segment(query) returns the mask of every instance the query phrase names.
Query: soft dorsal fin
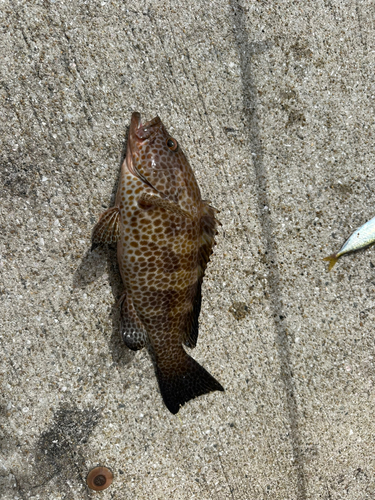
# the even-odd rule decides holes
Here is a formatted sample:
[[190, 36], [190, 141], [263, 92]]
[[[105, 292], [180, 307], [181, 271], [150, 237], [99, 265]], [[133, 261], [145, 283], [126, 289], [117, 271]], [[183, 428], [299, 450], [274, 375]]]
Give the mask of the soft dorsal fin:
[[201, 307], [201, 288], [204, 276], [204, 274], [215, 244], [215, 237], [217, 233], [216, 227], [219, 223], [215, 216], [216, 210], [205, 202], [203, 202], [203, 212], [200, 221], [201, 232], [200, 241], [200, 247], [198, 252], [197, 275], [196, 289], [194, 298], [192, 302], [192, 310], [187, 314], [185, 334], [183, 341], [185, 345], [192, 348], [196, 346], [198, 336], [199, 322], [198, 320]]
[[215, 217], [217, 210], [204, 201], [204, 208], [200, 223], [201, 225], [201, 242], [199, 254], [199, 268], [198, 275], [202, 281], [203, 280], [204, 274], [211, 255], [213, 252], [213, 247], [216, 243], [215, 241], [215, 237], [217, 233], [217, 227], [220, 223]]
[[116, 243], [119, 239], [119, 208], [115, 206], [115, 207], [110, 208], [101, 214], [99, 221], [95, 226], [93, 230], [92, 237], [92, 249], [96, 247], [99, 244], [109, 244]]

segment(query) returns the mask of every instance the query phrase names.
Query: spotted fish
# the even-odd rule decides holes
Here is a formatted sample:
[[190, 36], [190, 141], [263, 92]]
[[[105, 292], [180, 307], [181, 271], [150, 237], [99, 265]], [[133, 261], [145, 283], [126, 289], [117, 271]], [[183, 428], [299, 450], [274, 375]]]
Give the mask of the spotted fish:
[[341, 256], [346, 254], [374, 244], [375, 242], [375, 217], [358, 228], [354, 232], [344, 244], [339, 251], [324, 258], [323, 260], [329, 261], [329, 271], [333, 268], [336, 263]]
[[166, 406], [175, 415], [180, 407], [193, 398], [215, 390], [223, 391], [221, 384], [184, 351], [183, 344], [191, 348], [196, 346], [198, 334], [198, 321], [201, 305], [201, 286], [207, 264], [215, 241], [217, 222], [214, 208], [201, 198], [200, 190], [192, 170], [178, 142], [168, 134], [159, 116], [142, 125], [140, 113], [132, 113], [126, 156], [122, 166], [115, 206], [105, 211], [94, 228], [92, 236], [93, 246], [102, 243], [117, 243], [118, 262], [125, 290], [120, 302], [121, 310], [121, 333], [123, 341], [130, 349], [135, 350], [148, 346], [153, 358], [160, 391]]

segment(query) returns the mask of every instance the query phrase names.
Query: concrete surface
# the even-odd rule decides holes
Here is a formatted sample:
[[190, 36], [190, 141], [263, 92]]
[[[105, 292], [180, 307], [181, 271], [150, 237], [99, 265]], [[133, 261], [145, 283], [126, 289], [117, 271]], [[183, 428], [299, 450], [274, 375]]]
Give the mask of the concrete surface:
[[[374, 216], [375, 13], [372, 2], [336, 1], [211, 1], [64, 1], [44, 0], [23, 2], [3, 0], [0, 9], [1, 186], [0, 245], [1, 425], [0, 499], [278, 499], [371, 499], [375, 498], [374, 339], [375, 253], [370, 249], [342, 259], [329, 275], [322, 258], [337, 249], [355, 228]], [[189, 402], [175, 417], [162, 404], [148, 352], [130, 353], [118, 338], [118, 314], [115, 303], [122, 290], [112, 248], [89, 252], [91, 230], [100, 213], [113, 202], [131, 111], [138, 110], [148, 119], [158, 114], [188, 154], [205, 197], [221, 210], [222, 227], [204, 285], [200, 335], [194, 355], [227, 389]], [[115, 482], [103, 493], [93, 493], [84, 486], [87, 472], [97, 464], [112, 468]]]

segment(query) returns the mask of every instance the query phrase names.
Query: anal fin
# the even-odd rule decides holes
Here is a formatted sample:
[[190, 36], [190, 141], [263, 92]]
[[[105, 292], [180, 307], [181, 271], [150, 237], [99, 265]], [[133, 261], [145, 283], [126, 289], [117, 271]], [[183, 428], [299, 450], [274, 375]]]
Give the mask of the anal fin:
[[109, 244], [116, 243], [119, 239], [119, 214], [120, 216], [119, 208], [115, 206], [108, 209], [101, 214], [99, 221], [94, 227], [92, 235], [92, 250], [99, 244]]
[[130, 349], [135, 351], [143, 348], [147, 343], [148, 338], [147, 333], [142, 323], [139, 319], [135, 309], [131, 297], [127, 294], [126, 294], [120, 299], [121, 305], [121, 310], [120, 315], [121, 319], [120, 330], [121, 336], [126, 346]]

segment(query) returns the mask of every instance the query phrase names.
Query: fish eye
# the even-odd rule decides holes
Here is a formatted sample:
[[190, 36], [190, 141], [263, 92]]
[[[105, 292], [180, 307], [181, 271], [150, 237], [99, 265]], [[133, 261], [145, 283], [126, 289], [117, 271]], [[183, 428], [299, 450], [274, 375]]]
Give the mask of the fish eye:
[[170, 137], [170, 138], [167, 139], [166, 143], [168, 148], [172, 151], [177, 151], [178, 147], [178, 143], [175, 139]]

